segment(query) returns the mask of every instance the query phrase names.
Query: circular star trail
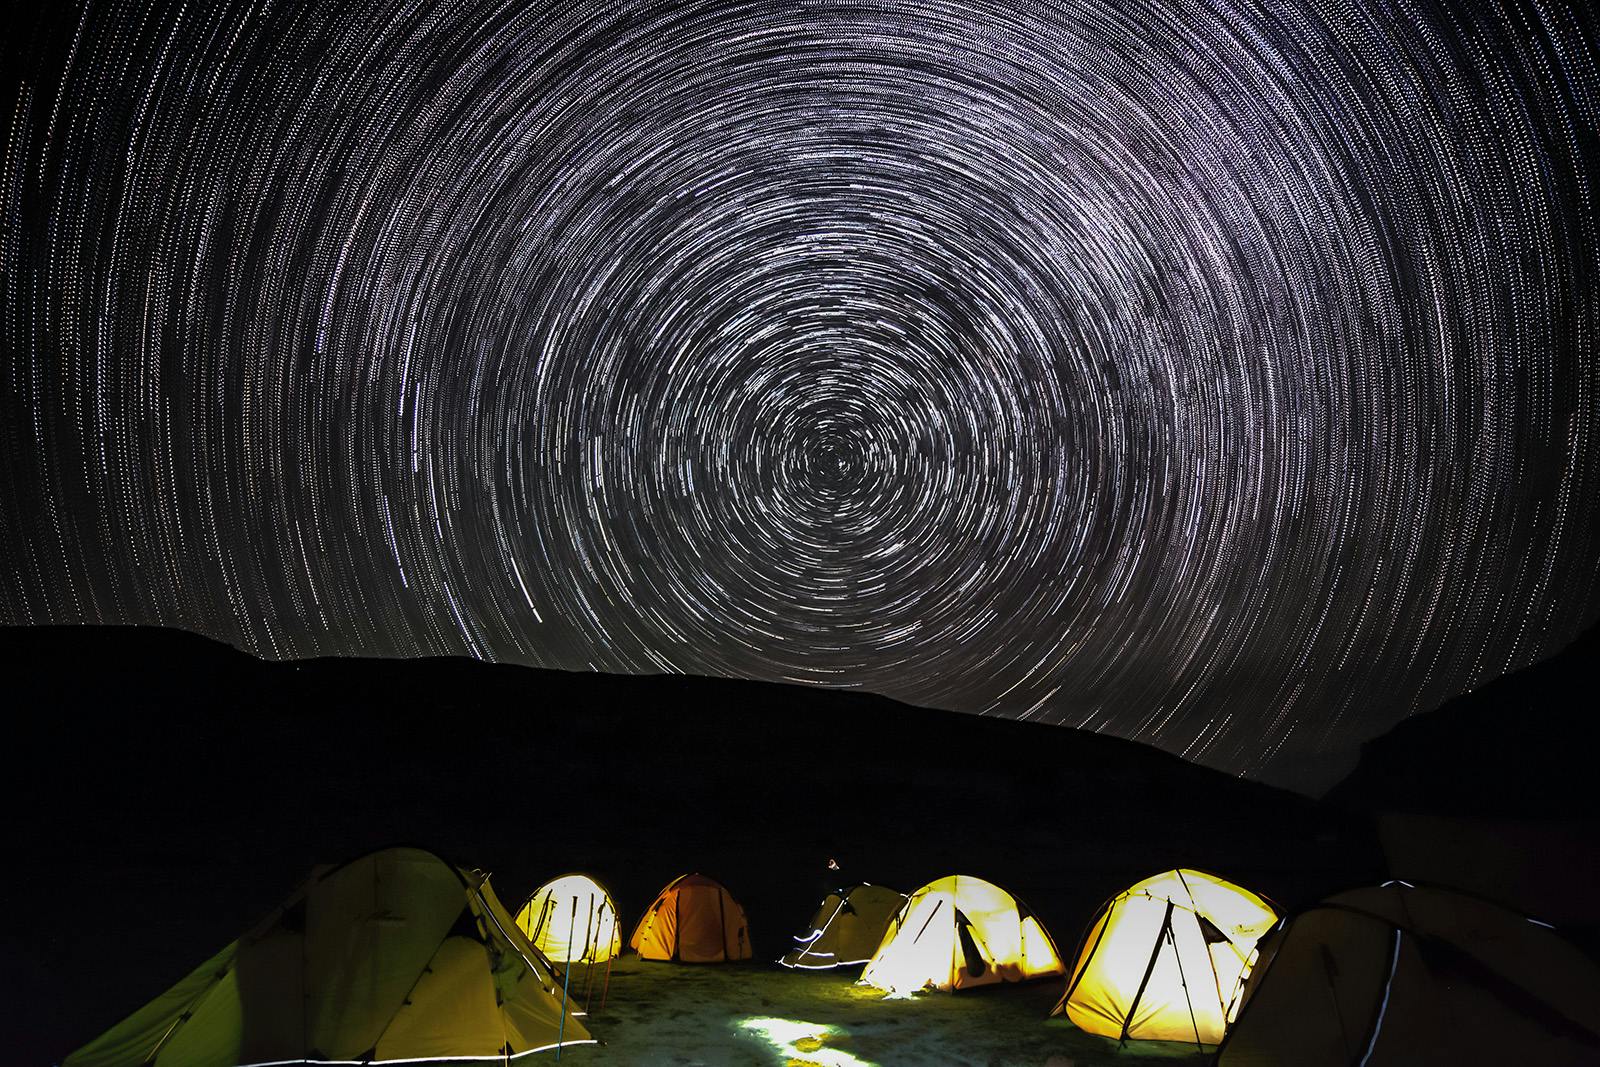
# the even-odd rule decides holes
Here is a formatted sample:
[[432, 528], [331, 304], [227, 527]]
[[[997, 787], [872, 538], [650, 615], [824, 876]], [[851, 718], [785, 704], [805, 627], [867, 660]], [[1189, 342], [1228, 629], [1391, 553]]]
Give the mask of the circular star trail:
[[449, 653], [567, 668], [730, 675], [864, 688], [913, 702], [1113, 731], [1243, 774], [1315, 758], [1559, 644], [1596, 610], [1596, 36], [1581, 10], [1556, 4], [1008, 3], [984, 0], [638, 3], [95, 3], [59, 10], [18, 46], [4, 160], [5, 436], [0, 464], [0, 619], [163, 623], [202, 630], [268, 656]]

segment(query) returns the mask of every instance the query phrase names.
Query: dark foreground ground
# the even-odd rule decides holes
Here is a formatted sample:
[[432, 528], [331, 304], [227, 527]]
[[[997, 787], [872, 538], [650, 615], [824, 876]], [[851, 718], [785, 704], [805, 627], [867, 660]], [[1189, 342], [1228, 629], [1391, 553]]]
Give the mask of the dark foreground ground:
[[[268, 664], [192, 635], [148, 629], [0, 629], [13, 718], [4, 771], [3, 992], [10, 1026], [0, 1064], [50, 1064], [152, 998], [275, 906], [312, 867], [394, 844], [415, 844], [489, 872], [510, 907], [550, 875], [586, 869], [610, 886], [625, 917], [637, 916], [673, 876], [698, 869], [723, 881], [745, 905], [758, 958], [775, 959], [817, 905], [834, 856], [845, 877], [910, 889], [946, 873], [976, 874], [1011, 889], [1038, 913], [1069, 961], [1097, 904], [1144, 876], [1179, 865], [1216, 871], [1291, 908], [1385, 874], [1375, 818], [1197, 767], [1151, 748], [1073, 730], [916, 709], [866, 695], [733, 681], [561, 674], [463, 661], [332, 660]], [[1100, 1063], [1114, 1047], [1044, 1018], [1060, 984], [886, 1003], [840, 979], [750, 968], [689, 970], [635, 964], [613, 976], [612, 1001], [592, 1022], [608, 1046], [562, 1057], [607, 1063]], [[779, 1049], [806, 1040], [804, 1056]]]

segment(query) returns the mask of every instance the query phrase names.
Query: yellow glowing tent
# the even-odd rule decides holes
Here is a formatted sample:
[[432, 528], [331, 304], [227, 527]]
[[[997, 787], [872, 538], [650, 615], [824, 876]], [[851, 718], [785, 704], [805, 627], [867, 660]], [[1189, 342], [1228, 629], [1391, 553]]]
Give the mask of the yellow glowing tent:
[[1398, 882], [1336, 895], [1294, 917], [1260, 942], [1260, 959], [1245, 987], [1242, 1009], [1219, 1050], [1218, 1067], [1347, 1067], [1456, 1067], [1460, 1065], [1536, 1064], [1540, 1067], [1590, 1067], [1600, 1063], [1600, 966], [1547, 925], [1470, 895]]
[[460, 870], [421, 850], [395, 847], [315, 874], [268, 919], [211, 958], [170, 990], [64, 1060], [64, 1067], [225, 1067], [276, 1062], [380, 1062], [449, 1059], [503, 1062], [508, 1058], [565, 1044], [593, 1044], [582, 1023], [563, 1014], [552, 970], [512, 922], [481, 874]]
[[1278, 920], [1275, 910], [1261, 897], [1218, 877], [1191, 869], [1168, 871], [1142, 881], [1103, 905], [1082, 944], [1068, 989], [1051, 1014], [1066, 1014], [1079, 1029], [1113, 1038], [1193, 1042], [1202, 1048], [1218, 1044], [1235, 1013], [1258, 939]]
[[891, 923], [859, 982], [902, 996], [927, 988], [951, 990], [1009, 981], [1023, 981], [1064, 973], [1064, 967], [1048, 934], [1036, 918], [1008, 892], [982, 879], [958, 874], [932, 882], [911, 894]]
[[642, 959], [694, 963], [726, 962], [749, 959], [752, 953], [746, 918], [742, 907], [720, 883], [698, 874], [680, 876], [664, 888], [636, 926], [629, 943]]
[[779, 962], [786, 967], [802, 969], [825, 969], [862, 964], [868, 961], [881, 941], [889, 924], [906, 899], [905, 894], [880, 886], [860, 884], [853, 887], [829, 893], [824, 899], [806, 932], [795, 937], [796, 945]]
[[598, 882], [586, 875], [575, 873], [562, 876], [545, 883], [523, 904], [516, 917], [517, 926], [548, 959], [557, 962], [591, 963], [604, 962], [618, 955], [621, 947], [615, 902]]

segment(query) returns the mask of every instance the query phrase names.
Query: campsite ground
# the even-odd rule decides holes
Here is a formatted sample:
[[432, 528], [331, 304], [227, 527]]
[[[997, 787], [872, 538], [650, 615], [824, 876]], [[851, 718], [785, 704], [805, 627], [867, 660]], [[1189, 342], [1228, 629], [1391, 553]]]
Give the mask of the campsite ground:
[[[693, 966], [641, 962], [630, 956], [614, 963], [604, 1009], [599, 1007], [602, 972], [593, 974], [591, 1029], [604, 1044], [565, 1050], [562, 1063], [802, 1067], [930, 1067], [966, 1065], [989, 1067], [1135, 1067], [1158, 1064], [1167, 1067], [1205, 1062], [1193, 1050], [1135, 1041], [1119, 1052], [1114, 1042], [1079, 1031], [1064, 1019], [1046, 1019], [1062, 988], [1057, 980], [979, 989], [956, 994], [925, 993], [909, 999], [885, 999], [880, 991], [854, 985], [855, 974], [788, 971], [773, 965]], [[581, 995], [586, 975], [575, 971], [571, 981]]]

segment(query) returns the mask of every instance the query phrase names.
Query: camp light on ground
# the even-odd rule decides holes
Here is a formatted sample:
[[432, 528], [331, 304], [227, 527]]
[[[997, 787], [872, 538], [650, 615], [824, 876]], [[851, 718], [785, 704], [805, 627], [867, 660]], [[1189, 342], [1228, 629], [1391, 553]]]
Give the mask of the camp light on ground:
[[784, 1058], [786, 1063], [820, 1067], [874, 1067], [871, 1063], [842, 1050], [827, 1047], [826, 1041], [848, 1033], [838, 1026], [773, 1017], [755, 1017], [740, 1020], [736, 1027], [741, 1031], [766, 1041]]

